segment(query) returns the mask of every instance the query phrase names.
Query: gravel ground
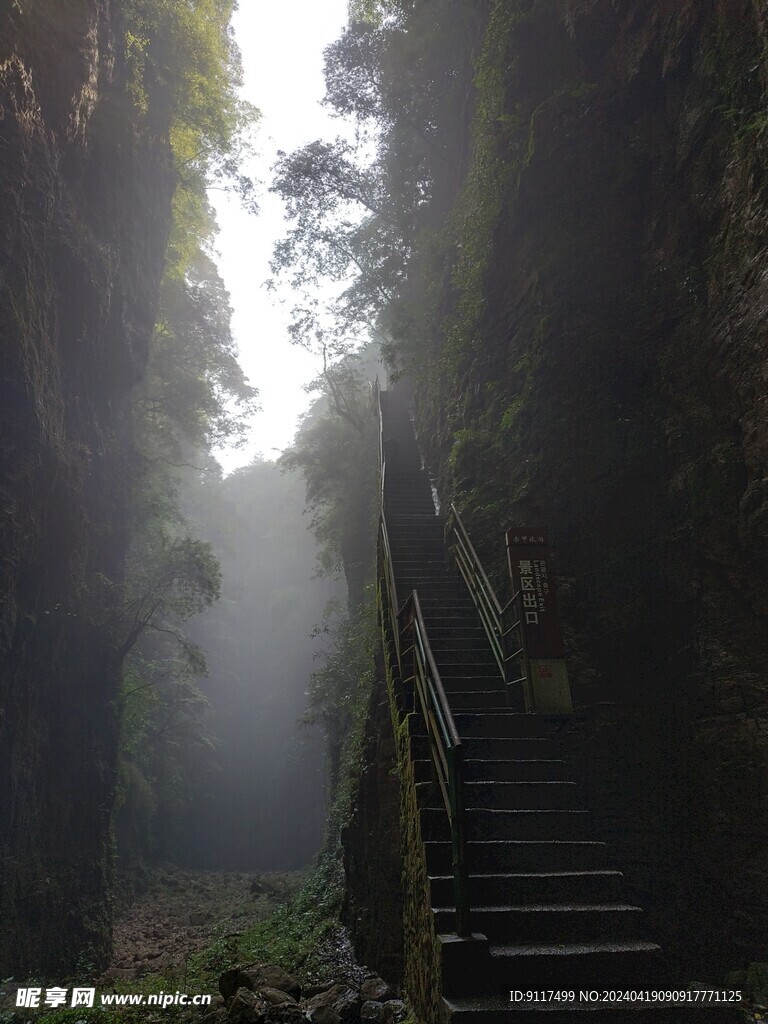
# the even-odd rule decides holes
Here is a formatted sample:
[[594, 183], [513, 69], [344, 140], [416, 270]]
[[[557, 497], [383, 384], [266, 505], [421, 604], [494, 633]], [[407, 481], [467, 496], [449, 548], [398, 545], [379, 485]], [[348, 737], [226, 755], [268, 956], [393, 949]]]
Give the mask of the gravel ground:
[[168, 865], [157, 872], [151, 889], [118, 914], [114, 931], [114, 953], [109, 967], [101, 980], [129, 979], [170, 969], [183, 969], [186, 959], [192, 954], [208, 946], [216, 939], [242, 933], [257, 920], [267, 916], [299, 886], [306, 876], [306, 872], [268, 873], [260, 874], [229, 872], [184, 870]]

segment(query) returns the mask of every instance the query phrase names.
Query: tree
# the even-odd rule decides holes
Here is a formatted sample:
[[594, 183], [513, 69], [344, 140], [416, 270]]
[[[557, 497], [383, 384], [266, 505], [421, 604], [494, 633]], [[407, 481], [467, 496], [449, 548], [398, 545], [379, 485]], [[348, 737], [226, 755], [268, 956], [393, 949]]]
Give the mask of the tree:
[[198, 251], [184, 278], [167, 277], [163, 284], [160, 315], [156, 326], [147, 373], [137, 393], [137, 407], [139, 411], [139, 447], [150, 461], [161, 459], [170, 465], [181, 463], [185, 449], [210, 450], [223, 444], [238, 445], [244, 440], [246, 418], [254, 411], [257, 392], [246, 380], [237, 359], [236, 345], [231, 330], [231, 309], [228, 295], [214, 263], [202, 250]]
[[348, 356], [331, 365], [326, 364], [323, 374], [309, 387], [320, 395], [304, 421], [293, 446], [282, 457], [281, 464], [290, 469], [298, 469], [304, 476], [312, 529], [321, 545], [320, 568], [327, 573], [343, 572], [347, 582], [349, 604], [352, 609], [364, 600], [365, 587], [373, 567], [374, 520], [377, 494], [377, 426], [369, 384], [360, 369], [360, 356]]
[[[287, 235], [275, 244], [271, 268], [276, 277], [286, 275], [294, 300], [290, 330], [295, 342], [339, 356], [364, 343], [375, 328], [379, 308], [388, 301], [402, 271], [406, 247], [383, 190], [380, 170], [375, 163], [363, 164], [350, 143], [337, 138], [332, 144], [317, 140], [292, 154], [281, 153], [271, 190], [282, 197], [290, 225]], [[321, 300], [317, 293], [321, 281], [341, 286], [330, 300]]]
[[247, 208], [257, 211], [256, 184], [242, 170], [254, 145], [254, 134], [260, 113], [250, 104], [239, 99], [238, 88], [242, 83], [241, 59], [232, 34], [230, 19], [236, 3], [232, 0], [126, 0], [126, 56], [131, 82], [131, 92], [137, 113], [146, 113], [150, 94], [157, 128], [168, 131], [176, 176], [173, 223], [166, 273], [181, 279], [195, 254], [201, 238], [213, 233], [205, 198], [208, 189], [224, 189], [236, 193]]

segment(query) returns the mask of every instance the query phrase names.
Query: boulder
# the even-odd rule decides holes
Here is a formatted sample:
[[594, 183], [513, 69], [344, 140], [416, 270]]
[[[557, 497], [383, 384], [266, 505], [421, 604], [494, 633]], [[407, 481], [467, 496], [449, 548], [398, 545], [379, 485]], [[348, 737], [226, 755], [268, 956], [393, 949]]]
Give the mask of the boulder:
[[198, 1024], [223, 1024], [228, 1019], [228, 1015], [226, 1009], [220, 1007], [198, 1019]]
[[303, 1006], [309, 1020], [314, 1024], [341, 1024], [341, 1018], [335, 1006], [336, 1001], [345, 991], [343, 986], [335, 984], [330, 987], [305, 1000]]
[[386, 982], [381, 978], [376, 975], [365, 980], [361, 987], [361, 998], [365, 1001], [369, 1001], [385, 1002], [395, 998], [396, 994]]
[[235, 1024], [259, 1024], [266, 1020], [269, 1003], [251, 990], [245, 987], [239, 987], [235, 993], [229, 1007], [228, 1019]]
[[398, 1024], [406, 1018], [408, 1014], [408, 1010], [404, 1001], [399, 999], [388, 999], [385, 1004], [391, 1011], [393, 1021]]
[[327, 981], [322, 983], [317, 983], [306, 986], [302, 991], [305, 999], [308, 999], [326, 991], [335, 985], [333, 981]]
[[259, 986], [257, 991], [259, 995], [267, 1001], [270, 1005], [274, 1006], [288, 1004], [292, 1004], [297, 1005], [296, 1001], [291, 995], [284, 991], [267, 986]]
[[334, 1008], [343, 1024], [352, 1024], [358, 1020], [361, 1003], [361, 998], [359, 992], [349, 988], [344, 988], [333, 1004]]
[[301, 986], [298, 981], [279, 966], [271, 964], [257, 964], [249, 965], [241, 970], [250, 980], [251, 984], [247, 986], [256, 990], [267, 987], [287, 993], [295, 999], [299, 999], [301, 995]]
[[297, 1003], [292, 1002], [270, 1006], [267, 1017], [270, 1024], [307, 1024], [307, 1016]]
[[222, 996], [225, 1000], [229, 1000], [236, 992], [240, 988], [245, 988], [253, 990], [255, 987], [251, 980], [250, 976], [244, 972], [242, 968], [236, 967], [223, 972], [219, 979], [219, 989]]
[[381, 1002], [372, 1000], [367, 1000], [361, 1004], [360, 1017], [363, 1024], [392, 1024], [388, 1019], [388, 1013], [385, 1004]]
[[404, 1003], [399, 999], [383, 1001], [369, 1000], [363, 1002], [360, 1012], [360, 1018], [363, 1024], [397, 1024], [405, 1018], [407, 1011]]

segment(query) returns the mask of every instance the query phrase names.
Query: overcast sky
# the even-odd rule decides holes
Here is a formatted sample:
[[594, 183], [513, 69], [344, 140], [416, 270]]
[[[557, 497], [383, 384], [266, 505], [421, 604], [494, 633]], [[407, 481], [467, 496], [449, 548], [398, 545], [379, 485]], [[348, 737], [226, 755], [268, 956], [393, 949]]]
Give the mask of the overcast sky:
[[219, 267], [234, 308], [233, 329], [239, 346], [242, 366], [251, 383], [259, 389], [262, 410], [255, 418], [250, 441], [246, 449], [217, 456], [227, 471], [250, 462], [257, 451], [271, 460], [292, 441], [299, 416], [306, 410], [309, 398], [301, 387], [319, 373], [318, 358], [290, 344], [287, 333], [287, 313], [264, 288], [273, 242], [285, 232], [281, 202], [267, 190], [277, 150], [291, 150], [315, 138], [343, 134], [343, 126], [319, 105], [325, 91], [322, 73], [322, 49], [339, 35], [347, 17], [347, 0], [284, 0], [278, 3], [259, 0], [242, 0], [233, 22], [244, 65], [244, 97], [263, 112], [258, 139], [259, 158], [252, 172], [263, 181], [260, 196], [261, 214], [253, 217], [218, 193], [211, 193], [221, 230], [216, 243]]

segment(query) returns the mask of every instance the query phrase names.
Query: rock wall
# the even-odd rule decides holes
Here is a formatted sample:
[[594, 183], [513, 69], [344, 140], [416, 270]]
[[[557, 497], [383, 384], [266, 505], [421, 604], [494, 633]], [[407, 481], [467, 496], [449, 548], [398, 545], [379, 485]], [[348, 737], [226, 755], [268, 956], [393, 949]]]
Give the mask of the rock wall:
[[345, 888], [343, 916], [349, 928], [358, 962], [368, 964], [394, 985], [400, 986], [403, 978], [403, 923], [400, 800], [400, 779], [383, 664], [380, 660], [366, 720], [361, 762], [350, 820], [343, 833]]
[[159, 121], [137, 124], [127, 94], [120, 6], [108, 0], [41, 0], [33, 4], [8, 3], [0, 13], [0, 368], [0, 566], [0, 920], [0, 972], [22, 976], [68, 968], [79, 955], [82, 963], [103, 963], [110, 929], [107, 895], [111, 865], [109, 831], [115, 781], [117, 691], [119, 675], [115, 621], [126, 540], [126, 508], [131, 475], [128, 393], [145, 365], [169, 225], [172, 186], [170, 156]]
[[[437, 1021], [442, 1019], [440, 950], [432, 912], [414, 769], [410, 749], [409, 715], [403, 713], [394, 649], [382, 629], [382, 644], [377, 657], [378, 679], [366, 725], [366, 756], [354, 811], [344, 838], [347, 915], [358, 960], [375, 967], [387, 981], [400, 987], [418, 1021]], [[380, 590], [378, 597], [380, 616], [387, 615]]]
[[[548, 524], [555, 540], [574, 696], [591, 717], [577, 744], [590, 771], [592, 807], [648, 913], [649, 929], [691, 973], [719, 972], [763, 957], [768, 938], [768, 869], [762, 852], [768, 840], [768, 590], [768, 330], [768, 211], [766, 18], [763, 5], [749, 1], [564, 0], [560, 4], [516, 3], [504, 9], [504, 35], [495, 24], [496, 70], [504, 76], [502, 106], [493, 128], [503, 194], [492, 233], [476, 330], [435, 349], [418, 387], [420, 436], [428, 444], [444, 500], [455, 499], [497, 580], [503, 579], [503, 529], [513, 524]], [[454, 275], [444, 301], [456, 306]]]

